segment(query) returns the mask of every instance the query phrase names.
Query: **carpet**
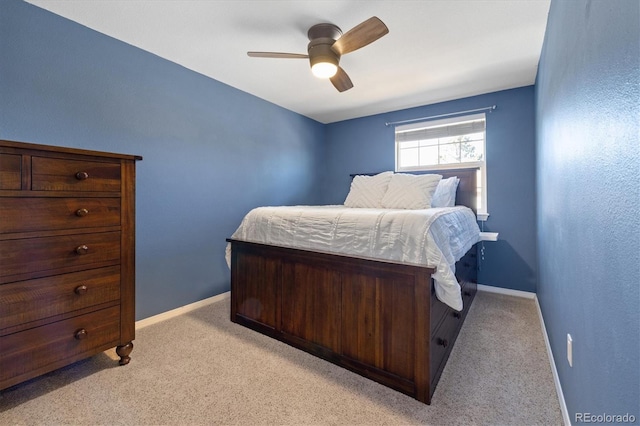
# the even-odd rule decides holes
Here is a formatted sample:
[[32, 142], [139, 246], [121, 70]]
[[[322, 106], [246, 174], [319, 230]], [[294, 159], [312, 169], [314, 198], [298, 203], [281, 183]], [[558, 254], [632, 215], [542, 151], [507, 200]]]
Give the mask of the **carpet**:
[[118, 367], [115, 351], [111, 350], [15, 386], [0, 392], [0, 425], [54, 425], [61, 424], [94, 425], [454, 425], [562, 425], [562, 417], [534, 300], [482, 292], [478, 292], [434, 394], [432, 404], [428, 405], [282, 343], [230, 322], [228, 298], [183, 315], [137, 330], [131, 364]]

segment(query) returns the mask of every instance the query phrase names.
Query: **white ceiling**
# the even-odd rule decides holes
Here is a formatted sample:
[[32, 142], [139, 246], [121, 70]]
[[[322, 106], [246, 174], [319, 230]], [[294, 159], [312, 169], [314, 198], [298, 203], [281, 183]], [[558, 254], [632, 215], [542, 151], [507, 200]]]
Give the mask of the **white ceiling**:
[[[551, 0], [341, 0], [79, 0], [25, 0], [33, 4], [234, 87], [323, 123], [327, 123], [534, 84]], [[312, 77], [307, 60], [250, 58], [245, 53], [250, 50], [306, 53], [308, 27], [323, 21], [336, 24], [345, 32], [371, 16], [378, 16], [389, 28], [389, 34], [361, 49], [343, 56], [340, 63], [354, 83], [354, 88], [339, 94], [330, 82]]]

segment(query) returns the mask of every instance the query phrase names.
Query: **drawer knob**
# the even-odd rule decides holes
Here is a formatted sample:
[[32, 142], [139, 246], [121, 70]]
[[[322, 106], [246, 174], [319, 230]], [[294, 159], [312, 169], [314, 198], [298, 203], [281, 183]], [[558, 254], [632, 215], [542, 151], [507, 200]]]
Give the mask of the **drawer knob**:
[[445, 349], [448, 345], [448, 340], [446, 339], [438, 338], [437, 343], [439, 345], [443, 346]]
[[76, 216], [81, 217], [83, 217], [89, 214], [89, 213], [88, 209], [84, 208], [80, 208], [82, 209], [79, 209], [75, 212]]
[[463, 295], [467, 297], [471, 296], [471, 292], [469, 291], [465, 291], [464, 290]]
[[75, 288], [74, 291], [77, 295], [81, 295], [86, 294], [86, 293], [88, 289], [86, 285], [80, 285]]
[[87, 337], [88, 333], [85, 328], [80, 328], [82, 329], [77, 330], [74, 335], [75, 339], [80, 340], [84, 339]]
[[453, 312], [453, 317], [457, 319], [460, 319], [461, 317], [461, 316], [460, 312]]
[[77, 172], [75, 176], [77, 180], [84, 180], [88, 179], [89, 175], [88, 173], [84, 171], [79, 171], [81, 172]]
[[75, 252], [79, 255], [83, 255], [87, 254], [89, 250], [88, 246], [84, 245], [79, 245], [75, 250]]

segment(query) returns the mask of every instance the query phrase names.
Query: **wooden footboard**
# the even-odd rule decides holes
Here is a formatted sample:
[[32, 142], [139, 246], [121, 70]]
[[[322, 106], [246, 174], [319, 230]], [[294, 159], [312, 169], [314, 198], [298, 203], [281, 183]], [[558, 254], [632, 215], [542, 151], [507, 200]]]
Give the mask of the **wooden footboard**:
[[464, 310], [458, 313], [436, 299], [431, 276], [433, 269], [418, 266], [258, 244], [229, 239], [232, 245], [231, 272], [231, 320], [341, 366], [428, 404], [476, 292], [475, 276], [476, 266], [475, 247], [458, 263], [459, 279], [463, 288]]

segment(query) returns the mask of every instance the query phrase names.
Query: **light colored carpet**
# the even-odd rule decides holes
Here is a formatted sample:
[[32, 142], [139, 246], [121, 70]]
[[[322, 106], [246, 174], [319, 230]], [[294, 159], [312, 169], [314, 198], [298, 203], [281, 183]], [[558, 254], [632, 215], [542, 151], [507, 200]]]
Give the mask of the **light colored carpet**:
[[115, 351], [109, 351], [0, 392], [0, 424], [52, 425], [57, 424], [195, 425], [236, 424], [258, 425], [313, 424], [332, 425], [561, 425], [562, 419], [534, 300], [479, 292], [474, 302], [429, 406], [334, 365], [230, 322], [228, 298], [213, 304], [138, 331], [131, 363], [123, 367], [117, 366]]

